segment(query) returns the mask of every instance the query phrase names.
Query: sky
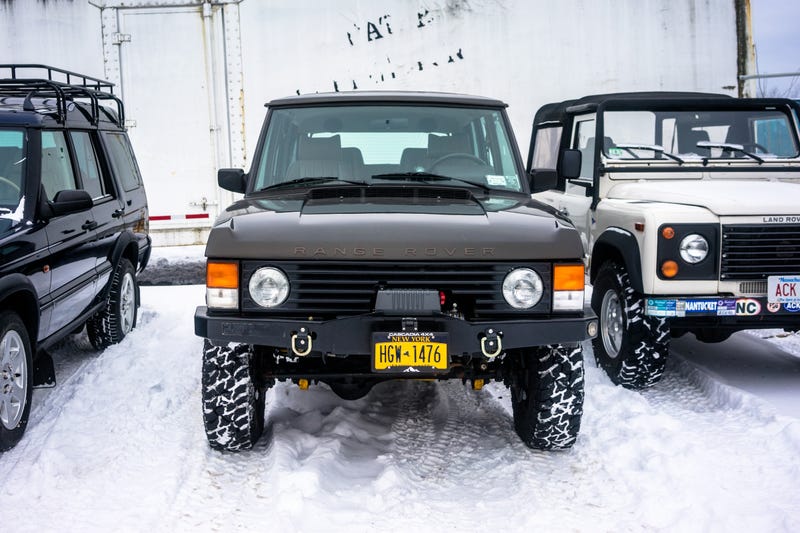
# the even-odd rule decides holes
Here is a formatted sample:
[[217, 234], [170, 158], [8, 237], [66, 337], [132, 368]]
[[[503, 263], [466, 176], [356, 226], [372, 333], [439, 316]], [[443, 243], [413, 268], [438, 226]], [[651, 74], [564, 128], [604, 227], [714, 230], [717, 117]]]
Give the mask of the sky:
[[[751, 18], [754, 42], [756, 50], [759, 74], [800, 72], [800, 0], [751, 0]], [[774, 78], [759, 81], [760, 91], [766, 91], [766, 96], [792, 96], [800, 99], [800, 78]], [[781, 94], [770, 94], [770, 91], [781, 91]], [[784, 94], [787, 90], [792, 94]]]

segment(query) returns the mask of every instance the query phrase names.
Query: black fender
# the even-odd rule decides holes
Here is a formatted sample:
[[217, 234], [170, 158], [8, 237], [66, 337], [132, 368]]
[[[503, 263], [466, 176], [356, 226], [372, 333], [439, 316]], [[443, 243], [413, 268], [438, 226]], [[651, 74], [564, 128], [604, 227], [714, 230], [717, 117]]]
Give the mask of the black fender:
[[613, 227], [604, 231], [595, 242], [592, 251], [590, 273], [590, 279], [593, 284], [601, 265], [608, 260], [614, 259], [621, 260], [627, 271], [633, 288], [639, 293], [643, 293], [643, 285], [640, 252], [638, 242], [632, 233], [621, 228]]
[[40, 317], [40, 311], [38, 295], [36, 289], [27, 276], [20, 273], [11, 273], [0, 278], [0, 305], [4, 309], [12, 309], [19, 313], [28, 330], [33, 352], [36, 353], [36, 347], [38, 336]]
[[126, 258], [130, 261], [136, 272], [139, 258], [138, 255], [138, 242], [133, 232], [129, 231], [124, 231], [119, 236], [110, 255], [109, 260], [111, 267], [112, 276], [99, 295], [100, 299], [105, 299], [109, 294], [111, 287], [111, 281], [113, 278], [113, 273], [117, 268], [121, 259]]

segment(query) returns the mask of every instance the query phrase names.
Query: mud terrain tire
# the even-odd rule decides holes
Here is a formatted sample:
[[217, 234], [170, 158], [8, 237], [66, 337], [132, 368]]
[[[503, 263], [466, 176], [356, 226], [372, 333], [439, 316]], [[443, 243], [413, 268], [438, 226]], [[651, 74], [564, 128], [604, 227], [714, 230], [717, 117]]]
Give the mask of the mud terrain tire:
[[232, 343], [225, 346], [214, 346], [208, 339], [204, 339], [202, 374], [202, 392], [203, 416], [206, 435], [211, 447], [218, 450], [238, 451], [252, 448], [260, 437], [264, 427], [265, 398], [266, 386], [256, 385], [257, 373], [254, 367], [256, 359], [250, 345]]
[[579, 431], [583, 410], [584, 388], [584, 374], [582, 349], [580, 345], [573, 347], [554, 345], [526, 350], [520, 353], [511, 390], [514, 423], [517, 434], [528, 447], [541, 450], [554, 450], [570, 448], [575, 442]]
[[669, 351], [670, 330], [666, 319], [645, 316], [645, 299], [633, 289], [626, 269], [613, 261], [602, 264], [594, 283], [592, 298], [592, 307], [600, 320], [600, 330], [593, 342], [593, 348], [598, 365], [604, 370], [615, 384], [631, 389], [642, 389], [652, 386], [661, 379]]
[[97, 349], [103, 349], [111, 345], [121, 342], [127, 334], [135, 328], [139, 303], [137, 282], [134, 269], [129, 260], [122, 258], [114, 271], [110, 290], [107, 298], [105, 307], [87, 321], [87, 332], [92, 345]]

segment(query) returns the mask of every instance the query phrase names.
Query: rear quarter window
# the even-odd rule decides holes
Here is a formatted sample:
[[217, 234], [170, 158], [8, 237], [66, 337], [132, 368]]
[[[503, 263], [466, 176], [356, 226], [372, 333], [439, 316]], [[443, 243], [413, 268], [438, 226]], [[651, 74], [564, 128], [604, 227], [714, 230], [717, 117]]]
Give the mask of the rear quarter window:
[[108, 151], [109, 158], [115, 175], [125, 191], [131, 191], [141, 186], [141, 178], [127, 137], [121, 133], [104, 133], [103, 135]]

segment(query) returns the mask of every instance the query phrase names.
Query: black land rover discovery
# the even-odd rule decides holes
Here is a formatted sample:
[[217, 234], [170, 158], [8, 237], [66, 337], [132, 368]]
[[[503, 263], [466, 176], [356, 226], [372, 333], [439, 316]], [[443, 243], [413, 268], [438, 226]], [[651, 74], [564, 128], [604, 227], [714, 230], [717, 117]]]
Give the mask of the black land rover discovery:
[[120, 341], [136, 324], [138, 301], [136, 273], [146, 266], [150, 252], [147, 201], [138, 168], [125, 131], [123, 103], [112, 94], [112, 83], [43, 65], [0, 65], [0, 450], [8, 450], [20, 440], [27, 424], [33, 386], [55, 385], [53, 363], [45, 349], [65, 336], [86, 326], [90, 342], [98, 349]]
[[500, 380], [511, 388], [515, 429], [528, 446], [543, 449], [567, 448], [575, 442], [580, 423], [583, 397], [583, 362], [580, 342], [596, 334], [596, 319], [584, 306], [583, 248], [575, 227], [552, 209], [533, 200], [502, 101], [470, 96], [426, 93], [336, 93], [272, 100], [250, 173], [229, 169], [219, 171], [220, 186], [246, 195], [217, 218], [207, 244], [207, 306], [196, 309], [195, 333], [204, 338], [202, 394], [205, 429], [212, 448], [234, 450], [252, 447], [263, 430], [266, 391], [278, 380], [289, 380], [304, 388], [321, 381], [346, 400], [362, 397], [378, 382], [393, 379], [460, 379], [478, 390], [489, 380]]

